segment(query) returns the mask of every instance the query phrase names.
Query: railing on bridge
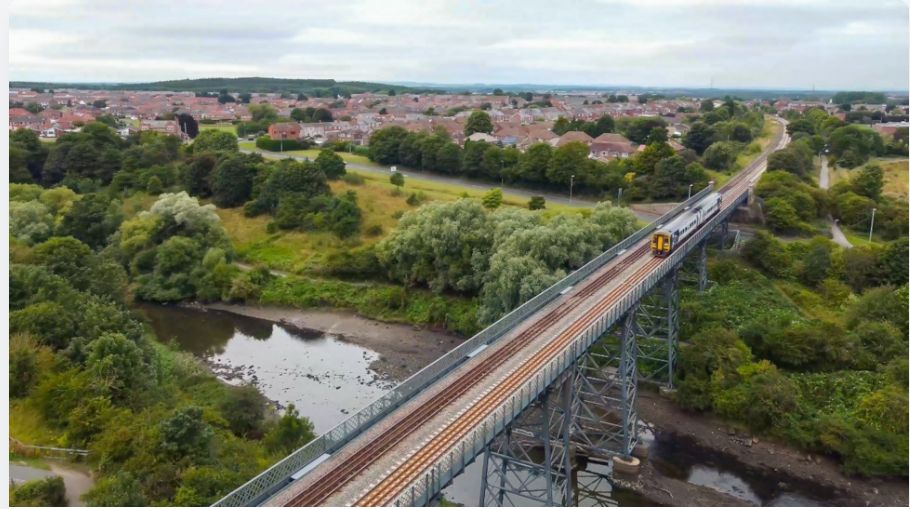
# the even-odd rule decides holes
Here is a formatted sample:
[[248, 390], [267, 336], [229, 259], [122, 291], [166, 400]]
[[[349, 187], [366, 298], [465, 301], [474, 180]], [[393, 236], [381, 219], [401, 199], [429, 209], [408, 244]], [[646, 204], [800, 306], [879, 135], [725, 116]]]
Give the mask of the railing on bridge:
[[[413, 375], [390, 391], [327, 432], [283, 459], [214, 504], [216, 506], [253, 506], [264, 501], [289, 483], [292, 477], [313, 461], [338, 450], [378, 420], [395, 410], [403, 403], [428, 386], [463, 363], [469, 354], [481, 346], [493, 343], [528, 317], [539, 310], [567, 288], [576, 284], [655, 230], [659, 226], [712, 191], [713, 186], [709, 185], [653, 222], [631, 235], [506, 315]], [[646, 282], [637, 286], [634, 294], [624, 299], [615, 309], [623, 309], [622, 313], [643, 296], [642, 288], [649, 288], [663, 277], [665, 271], [661, 270], [649, 276]], [[748, 197], [748, 191], [744, 191], [728, 208], [710, 220], [708, 225], [712, 228], [727, 218], [734, 209]], [[683, 244], [684, 248], [673, 253], [669, 260], [681, 260], [696, 243], [694, 237]], [[782, 137], [783, 132], [762, 152], [764, 156], [776, 149]], [[744, 173], [749, 172], [765, 158], [759, 157], [744, 169]], [[706, 235], [705, 230], [700, 230], [696, 238]], [[606, 316], [601, 322], [608, 321]]]
[[378, 420], [389, 414], [414, 395], [457, 367], [466, 360], [467, 355], [481, 346], [493, 343], [555, 298], [568, 287], [573, 286], [646, 236], [688, 206], [696, 202], [713, 189], [709, 185], [653, 222], [634, 233], [523, 304], [410, 377], [390, 391], [327, 432], [285, 458], [218, 501], [214, 506], [247, 506], [259, 504], [290, 482], [292, 476], [313, 461], [328, 453], [336, 451]]

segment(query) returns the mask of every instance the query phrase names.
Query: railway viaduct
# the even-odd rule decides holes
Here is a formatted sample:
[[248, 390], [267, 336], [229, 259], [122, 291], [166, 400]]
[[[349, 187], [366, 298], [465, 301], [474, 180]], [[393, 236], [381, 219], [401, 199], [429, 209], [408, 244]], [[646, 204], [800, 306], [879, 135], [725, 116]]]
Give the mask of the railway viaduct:
[[216, 506], [426, 505], [473, 460], [483, 461], [482, 495], [478, 505], [522, 504], [573, 505], [571, 466], [575, 455], [607, 459], [616, 469], [629, 460], [637, 442], [635, 405], [638, 380], [647, 380], [672, 388], [678, 340], [678, 290], [680, 267], [692, 252], [700, 290], [706, 285], [706, 243], [713, 234], [725, 235], [730, 215], [749, 200], [753, 184], [765, 169], [768, 155], [789, 141], [783, 129], [751, 164], [720, 189], [724, 198], [720, 210], [666, 258], [653, 257], [649, 250], [649, 233], [713, 190], [710, 186], [605, 252], [409, 378], [387, 394], [221, 499]]

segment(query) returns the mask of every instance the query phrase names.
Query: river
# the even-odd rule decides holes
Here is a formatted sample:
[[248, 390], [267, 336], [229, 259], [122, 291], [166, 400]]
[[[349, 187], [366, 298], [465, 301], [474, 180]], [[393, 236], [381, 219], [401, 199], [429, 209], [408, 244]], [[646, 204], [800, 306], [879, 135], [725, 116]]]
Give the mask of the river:
[[[183, 350], [191, 353], [206, 363], [223, 380], [230, 384], [252, 383], [269, 399], [283, 406], [292, 403], [313, 422], [317, 434], [327, 431], [392, 387], [395, 382], [388, 374], [376, 371], [380, 353], [331, 334], [286, 327], [276, 322], [215, 310], [141, 304], [140, 308], [161, 342], [173, 341]], [[749, 505], [803, 506], [810, 505], [830, 505], [832, 501], [821, 488], [790, 480], [783, 474], [750, 468], [725, 456], [675, 436], [659, 433], [655, 436], [644, 431], [642, 438], [649, 446], [649, 460], [662, 475], [736, 497]], [[607, 478], [609, 471], [605, 466], [591, 463], [573, 474], [573, 484], [579, 506], [635, 506], [656, 505], [653, 501], [628, 490], [613, 487]], [[465, 505], [477, 505], [479, 498], [483, 457], [467, 467], [443, 493], [448, 500]]]

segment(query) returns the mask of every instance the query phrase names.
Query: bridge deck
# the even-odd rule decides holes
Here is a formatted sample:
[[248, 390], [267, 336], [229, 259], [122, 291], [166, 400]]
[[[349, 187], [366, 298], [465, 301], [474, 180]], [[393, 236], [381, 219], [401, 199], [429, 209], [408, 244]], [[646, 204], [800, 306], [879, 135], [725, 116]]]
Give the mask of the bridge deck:
[[[506, 401], [515, 390], [537, 375], [586, 326], [614, 307], [651, 273], [673, 261], [651, 257], [646, 237], [632, 246], [564, 294], [554, 299], [501, 339], [436, 382], [346, 445], [307, 475], [268, 500], [267, 505], [388, 505], [416, 478], [422, 475], [466, 434]], [[757, 162], [725, 186], [722, 210], [727, 214], [732, 206], [739, 202], [765, 166], [763, 160]], [[784, 136], [775, 146], [787, 143]]]

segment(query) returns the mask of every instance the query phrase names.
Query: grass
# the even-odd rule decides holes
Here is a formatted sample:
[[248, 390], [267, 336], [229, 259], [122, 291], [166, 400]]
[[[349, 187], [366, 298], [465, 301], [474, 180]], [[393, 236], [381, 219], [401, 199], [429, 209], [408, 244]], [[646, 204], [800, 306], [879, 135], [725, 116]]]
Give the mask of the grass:
[[9, 403], [9, 436], [27, 444], [47, 446], [57, 446], [61, 438], [60, 434], [49, 428], [45, 422], [39, 411], [30, 406], [25, 401], [11, 399]]
[[[307, 157], [313, 160], [319, 155], [320, 149], [293, 150], [289, 150], [282, 152], [277, 152], [267, 151], [257, 148], [254, 141], [239, 141], [239, 148], [243, 150], [247, 150], [283, 156]], [[385, 169], [385, 167], [376, 164], [369, 160], [366, 156], [344, 152], [336, 152], [347, 162], [373, 166]]]
[[229, 123], [205, 124], [200, 123], [199, 128], [200, 132], [208, 130], [216, 130], [221, 131], [228, 132], [235, 135], [237, 134], [236, 128], [233, 124]]
[[910, 192], [910, 182], [907, 181], [910, 176], [910, 171], [908, 171], [908, 163], [910, 163], [907, 159], [885, 159], [878, 161], [884, 171], [884, 182], [883, 195], [892, 198], [907, 200]]
[[16, 453], [11, 451], [9, 454], [9, 462], [43, 470], [50, 470], [50, 466], [46, 461], [39, 457], [27, 456]]

